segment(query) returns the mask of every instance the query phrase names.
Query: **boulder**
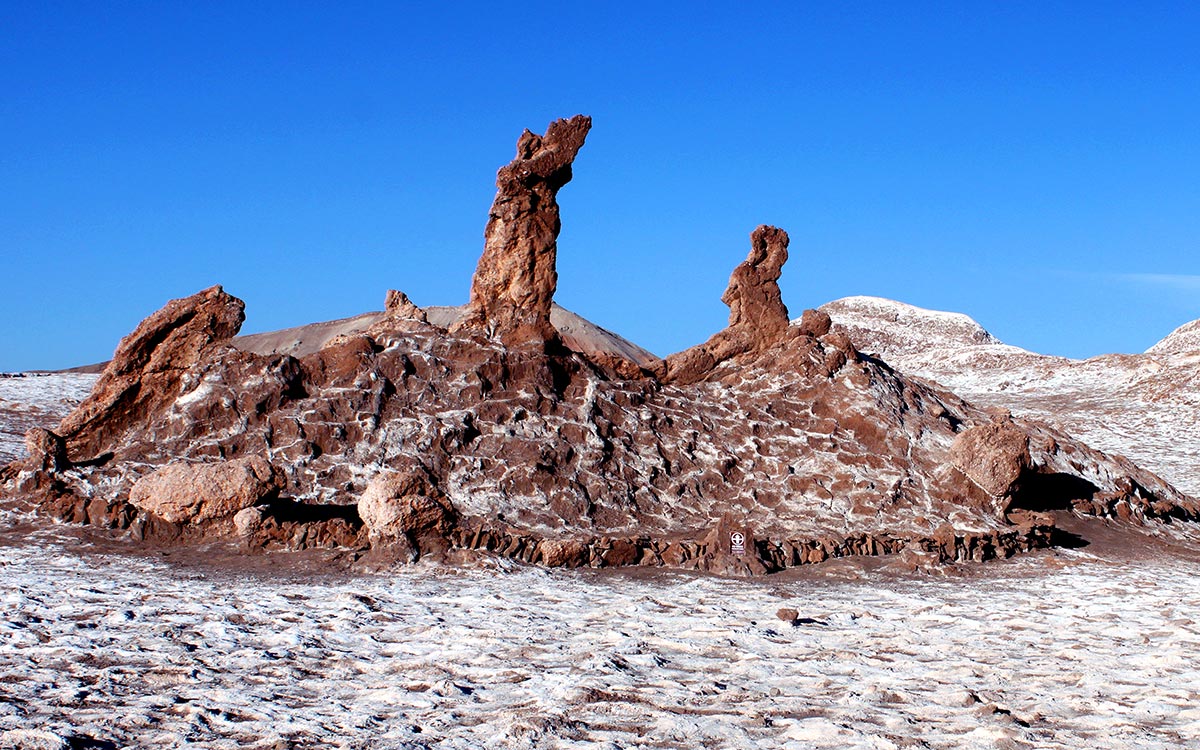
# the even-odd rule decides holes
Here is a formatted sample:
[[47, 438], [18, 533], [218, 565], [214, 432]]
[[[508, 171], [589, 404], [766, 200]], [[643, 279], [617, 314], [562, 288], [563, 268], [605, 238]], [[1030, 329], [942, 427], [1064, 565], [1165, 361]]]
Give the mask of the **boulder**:
[[510, 346], [556, 340], [557, 334], [550, 321], [551, 302], [557, 285], [556, 257], [560, 220], [556, 192], [572, 178], [572, 164], [591, 127], [591, 117], [580, 115], [552, 122], [543, 137], [526, 130], [518, 140], [516, 158], [497, 172], [497, 191], [485, 230], [485, 248], [474, 275], [468, 308], [453, 330], [480, 333]]
[[130, 491], [129, 503], [169, 522], [197, 524], [232, 517], [239, 512], [278, 494], [283, 485], [283, 478], [267, 460], [260, 456], [249, 456], [216, 463], [171, 463], [138, 480]]
[[537, 548], [541, 563], [548, 567], [580, 567], [588, 563], [590, 556], [589, 546], [582, 541], [574, 540], [543, 539], [538, 543]]
[[823, 311], [815, 309], [805, 309], [798, 324], [799, 329], [802, 334], [816, 338], [824, 336], [830, 332], [832, 325], [832, 320], [830, 316]]
[[27, 431], [24, 438], [24, 443], [29, 456], [27, 466], [37, 471], [58, 472], [70, 468], [65, 441], [57, 434], [44, 428], [36, 427]]
[[997, 421], [968, 429], [958, 435], [951, 446], [949, 455], [951, 463], [989, 496], [997, 498], [1010, 494], [1022, 474], [1031, 467], [1031, 458], [1028, 434], [1011, 422]]
[[428, 532], [444, 533], [451, 527], [453, 518], [452, 510], [436, 491], [427, 473], [419, 469], [404, 471], [386, 471], [373, 478], [360, 498], [358, 506], [359, 515], [372, 538], [383, 540], [419, 535]]

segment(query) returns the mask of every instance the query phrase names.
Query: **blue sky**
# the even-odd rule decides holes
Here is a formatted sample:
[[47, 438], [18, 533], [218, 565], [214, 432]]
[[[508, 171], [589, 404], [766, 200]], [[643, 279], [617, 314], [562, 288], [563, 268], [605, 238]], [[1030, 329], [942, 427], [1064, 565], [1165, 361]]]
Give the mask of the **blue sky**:
[[564, 226], [559, 245], [559, 303], [664, 355], [698, 342], [724, 325], [728, 310], [718, 300], [756, 225], [774, 223], [790, 232], [793, 252], [780, 286], [793, 314], [845, 295], [870, 294], [970, 314], [1003, 340], [1038, 351], [1075, 356], [1144, 349], [1200, 311], [1200, 12], [1194, 4], [899, 3], [759, 4], [645, 4], [65, 3], [0, 3], [0, 206], [0, 370], [69, 366], [108, 358], [121, 336], [165, 302], [218, 282], [247, 302], [247, 333], [379, 310], [387, 288], [402, 289], [421, 305], [465, 302], [499, 166], [511, 159], [519, 132], [580, 111], [594, 116], [593, 131], [560, 198]]

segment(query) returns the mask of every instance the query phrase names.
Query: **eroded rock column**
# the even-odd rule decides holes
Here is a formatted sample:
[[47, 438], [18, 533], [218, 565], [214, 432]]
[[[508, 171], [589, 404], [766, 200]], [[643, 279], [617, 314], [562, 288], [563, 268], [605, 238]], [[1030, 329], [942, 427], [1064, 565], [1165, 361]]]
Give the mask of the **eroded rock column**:
[[693, 382], [722, 362], [740, 354], [762, 351], [776, 344], [787, 335], [789, 324], [788, 310], [782, 299], [778, 282], [782, 267], [788, 258], [789, 237], [785, 231], [777, 227], [761, 225], [751, 233], [751, 250], [746, 260], [733, 271], [728, 287], [721, 299], [730, 309], [729, 325], [706, 342], [669, 357], [665, 361], [664, 381]]
[[465, 315], [452, 327], [457, 331], [482, 333], [509, 346], [550, 341], [558, 336], [550, 321], [551, 304], [557, 283], [556, 242], [561, 226], [556, 194], [572, 177], [571, 165], [591, 126], [591, 117], [581, 115], [552, 122], [542, 137], [526, 130], [518, 140], [516, 158], [498, 171], [496, 195], [485, 231], [485, 248], [474, 275], [470, 299]]

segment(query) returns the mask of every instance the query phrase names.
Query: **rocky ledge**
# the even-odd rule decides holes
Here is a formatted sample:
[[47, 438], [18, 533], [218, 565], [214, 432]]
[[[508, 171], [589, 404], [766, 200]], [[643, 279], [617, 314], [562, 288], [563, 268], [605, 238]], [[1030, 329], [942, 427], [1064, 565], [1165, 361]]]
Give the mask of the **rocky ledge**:
[[514, 161], [502, 169], [469, 304], [446, 324], [396, 290], [387, 292], [386, 310], [362, 330], [336, 336], [305, 356], [243, 350], [232, 343], [243, 318], [243, 303], [217, 287], [168, 303], [123, 340], [90, 396], [54, 430], [30, 431], [27, 458], [0, 470], [8, 502], [31, 505], [52, 518], [117, 529], [146, 544], [187, 544], [228, 538], [252, 550], [334, 548], [373, 566], [428, 557], [457, 561], [484, 552], [552, 566], [654, 565], [744, 574], [765, 573], [845, 555], [899, 554], [916, 564], [923, 560], [985, 560], [1058, 543], [1052, 511], [1108, 517], [1133, 526], [1197, 520], [1200, 504], [1126, 459], [1101, 453], [1044, 424], [979, 409], [935, 385], [908, 379], [874, 357], [862, 356], [822, 311], [809, 310], [791, 324], [777, 283], [788, 256], [788, 233], [766, 225], [753, 230], [748, 259], [736, 268], [722, 300], [730, 307], [730, 325], [701, 345], [658, 361], [628, 358], [620, 349], [575, 348], [551, 321], [559, 220], [556, 198], [592, 123], [582, 116], [552, 123], [545, 135], [522, 134]]

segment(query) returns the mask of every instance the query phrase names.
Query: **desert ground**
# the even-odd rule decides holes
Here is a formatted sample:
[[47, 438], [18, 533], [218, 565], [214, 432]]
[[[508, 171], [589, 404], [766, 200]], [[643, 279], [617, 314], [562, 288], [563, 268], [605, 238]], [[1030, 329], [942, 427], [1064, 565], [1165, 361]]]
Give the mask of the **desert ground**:
[[[1196, 559], [1161, 548], [1135, 555], [1128, 548], [1062, 550], [931, 574], [904, 575], [877, 561], [843, 561], [795, 574], [748, 580], [678, 574], [548, 570], [498, 563], [467, 569], [418, 566], [386, 575], [342, 576], [289, 568], [284, 558], [252, 570], [122, 553], [73, 529], [44, 527], [5, 515], [0, 653], [0, 741], [14, 747], [40, 747], [637, 748], [751, 747], [776, 748], [1180, 748], [1200, 742], [1200, 623]], [[798, 611], [795, 625], [775, 616], [782, 607]]]

